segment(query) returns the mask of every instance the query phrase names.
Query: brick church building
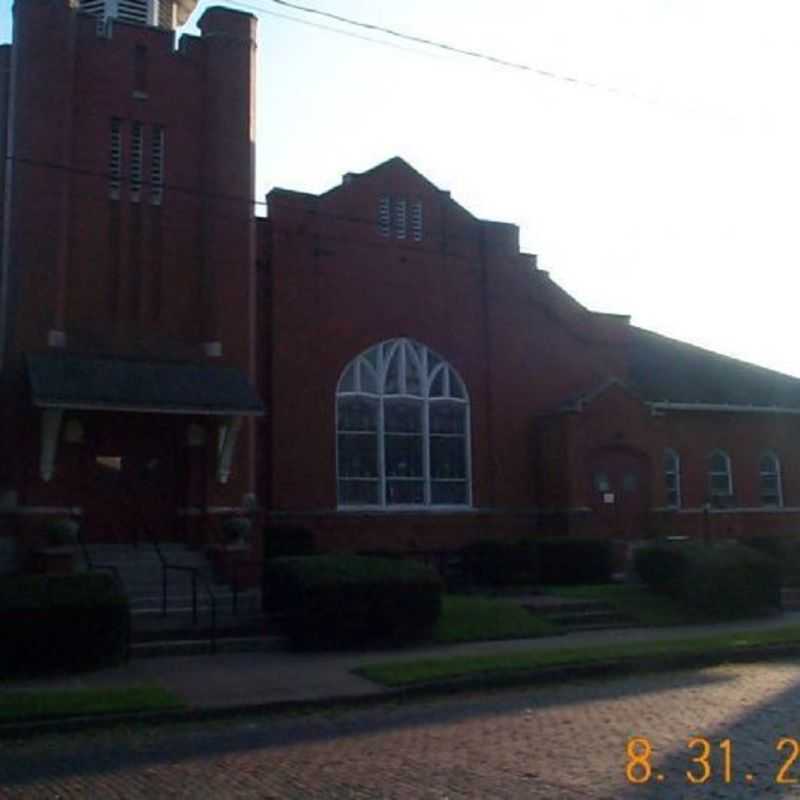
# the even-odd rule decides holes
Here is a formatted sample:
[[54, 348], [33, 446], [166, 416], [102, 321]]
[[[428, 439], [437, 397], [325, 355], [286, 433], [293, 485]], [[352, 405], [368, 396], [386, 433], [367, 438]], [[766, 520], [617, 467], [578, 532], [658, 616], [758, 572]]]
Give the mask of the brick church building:
[[252, 514], [263, 531], [279, 525], [308, 527], [322, 550], [447, 550], [479, 537], [548, 534], [604, 536], [623, 541], [661, 534], [736, 536], [800, 531], [800, 380], [635, 328], [627, 317], [591, 312], [559, 287], [529, 254], [520, 252], [516, 226], [480, 220], [398, 157], [316, 195], [280, 189], [270, 191], [265, 219], [254, 212], [255, 18], [220, 6], [206, 10], [199, 21], [200, 36], [175, 36], [196, 0], [15, 0], [13, 44], [0, 47], [0, 382], [4, 449], [0, 458], [0, 535], [26, 551], [53, 516], [78, 516], [88, 539], [123, 541], [143, 526], [155, 536], [204, 546], [218, 538], [221, 519]]

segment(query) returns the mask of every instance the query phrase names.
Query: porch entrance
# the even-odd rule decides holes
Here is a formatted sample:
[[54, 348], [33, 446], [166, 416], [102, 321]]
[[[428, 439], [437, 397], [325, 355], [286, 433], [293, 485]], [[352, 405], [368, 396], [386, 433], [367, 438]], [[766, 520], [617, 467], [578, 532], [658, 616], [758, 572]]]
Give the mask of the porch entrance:
[[113, 413], [99, 413], [91, 414], [88, 424], [87, 470], [88, 482], [85, 507], [85, 527], [87, 539], [93, 542], [135, 543], [152, 539], [176, 539], [176, 511], [180, 495], [176, 419], [153, 414]]
[[610, 537], [627, 540], [641, 538], [650, 506], [651, 477], [650, 462], [645, 453], [626, 447], [610, 447], [594, 451], [588, 458], [591, 506], [605, 534]]

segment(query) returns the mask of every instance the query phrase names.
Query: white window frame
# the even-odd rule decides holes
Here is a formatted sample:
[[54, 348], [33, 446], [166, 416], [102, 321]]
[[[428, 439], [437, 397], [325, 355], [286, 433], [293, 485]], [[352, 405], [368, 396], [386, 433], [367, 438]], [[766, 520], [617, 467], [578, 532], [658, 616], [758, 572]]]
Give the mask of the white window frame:
[[[759, 460], [759, 498], [761, 506], [767, 507], [780, 508], [784, 506], [783, 497], [782, 482], [781, 463], [779, 458], [774, 451], [769, 450], [761, 453]], [[776, 477], [777, 500], [776, 504], [764, 502], [763, 497], [764, 492], [762, 482], [764, 477]], [[769, 472], [764, 470], [763, 467], [765, 460], [769, 460], [773, 467], [773, 471]]]
[[[390, 512], [406, 510], [463, 510], [472, 508], [471, 437], [470, 402], [465, 383], [452, 365], [428, 347], [408, 338], [400, 338], [382, 342], [364, 352], [348, 363], [340, 375], [334, 400], [335, 406], [336, 475], [337, 481], [337, 508], [344, 511], [362, 510], [378, 510]], [[378, 502], [374, 504], [354, 504], [341, 502], [340, 481], [355, 479], [339, 475], [339, 399], [348, 397], [367, 399], [377, 403], [378, 414], [376, 437], [377, 448]], [[407, 479], [423, 481], [424, 499], [422, 503], [387, 503], [387, 482], [404, 479], [386, 475], [385, 452], [385, 403], [398, 400], [419, 403], [422, 409], [422, 476]], [[464, 434], [451, 434], [464, 440], [465, 478], [432, 478], [430, 458], [431, 441], [430, 424], [430, 409], [437, 403], [458, 404], [464, 406]], [[465, 483], [465, 503], [432, 503], [432, 483], [449, 481]], [[397, 392], [388, 393], [386, 383], [390, 366], [396, 356], [399, 364], [399, 384]], [[375, 380], [376, 391], [367, 391], [362, 385], [362, 376], [365, 370], [371, 373]], [[409, 392], [407, 382], [415, 367], [419, 378], [419, 393]], [[435, 395], [431, 392], [441, 375], [442, 396]], [[354, 381], [352, 388], [343, 388], [344, 381], [352, 374]], [[449, 434], [432, 434], [435, 437]]]
[[[680, 508], [682, 503], [681, 488], [680, 463], [680, 458], [677, 452], [671, 448], [665, 448], [663, 456], [664, 460], [663, 469], [664, 479], [667, 496], [667, 506], [670, 508]], [[667, 476], [674, 476], [674, 490], [669, 489], [667, 482]], [[676, 503], [669, 503], [669, 494], [672, 490], [675, 494]], [[669, 459], [669, 468], [667, 468], [666, 459]]]
[[[712, 501], [716, 497], [733, 497], [733, 492], [732, 466], [730, 457], [726, 451], [720, 449], [716, 449], [709, 454], [708, 481], [709, 497]], [[727, 476], [727, 493], [723, 495], [722, 493], [714, 492], [713, 487], [714, 478], [723, 475]], [[713, 470], [713, 462], [716, 456], [721, 456], [725, 459], [726, 471]]]

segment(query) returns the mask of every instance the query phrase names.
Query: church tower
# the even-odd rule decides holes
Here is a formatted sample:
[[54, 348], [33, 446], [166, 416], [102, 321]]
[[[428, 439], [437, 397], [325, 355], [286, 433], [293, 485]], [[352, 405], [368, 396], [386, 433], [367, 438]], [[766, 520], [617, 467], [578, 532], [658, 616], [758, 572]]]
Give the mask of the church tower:
[[[168, 464], [170, 476], [180, 475], [180, 486], [165, 477], [170, 514], [204, 505], [236, 508], [255, 488], [253, 426], [241, 419], [261, 406], [255, 395], [255, 334], [254, 95], [256, 19], [251, 15], [219, 7], [208, 8], [197, 23], [202, 34], [177, 37], [176, 30], [194, 10], [195, 0], [15, 0], [13, 44], [0, 48], [0, 159], [2, 232], [0, 259], [0, 348], [3, 418], [13, 420], [4, 442], [18, 463], [0, 464], [0, 497], [9, 483], [26, 507], [82, 507], [99, 496], [91, 481], [97, 455], [118, 465], [149, 436], [154, 451], [148, 462]], [[38, 379], [58, 376], [87, 396], [44, 401]], [[74, 447], [63, 447], [60, 425], [72, 422]], [[136, 429], [136, 441], [125, 441], [125, 432]], [[216, 398], [199, 399], [213, 385]], [[126, 413], [144, 420], [138, 429]], [[153, 370], [151, 386], [141, 370]]]

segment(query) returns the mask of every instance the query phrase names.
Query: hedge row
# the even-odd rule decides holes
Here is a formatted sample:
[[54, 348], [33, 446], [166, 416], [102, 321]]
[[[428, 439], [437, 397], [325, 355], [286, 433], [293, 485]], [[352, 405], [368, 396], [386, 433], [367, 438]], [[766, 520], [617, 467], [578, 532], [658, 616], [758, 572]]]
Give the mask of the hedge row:
[[636, 569], [643, 581], [655, 591], [672, 597], [681, 604], [689, 614], [699, 619], [729, 619], [756, 614], [780, 606], [781, 566], [777, 560], [742, 544], [721, 544], [710, 546], [694, 543], [658, 544], [643, 548], [636, 553], [635, 560]]
[[425, 636], [431, 630], [441, 611], [442, 582], [433, 569], [417, 563], [349, 555], [321, 555], [317, 556], [276, 558], [266, 562], [263, 594], [265, 611], [278, 615], [284, 632], [295, 646], [306, 648], [348, 646], [370, 641], [407, 641]]
[[606, 540], [591, 538], [560, 537], [556, 538], [528, 538], [515, 541], [481, 540], [467, 546], [462, 551], [465, 576], [469, 582], [476, 585], [509, 586], [528, 584], [563, 585], [607, 582], [611, 579], [613, 568], [612, 543]]
[[0, 583], [0, 666], [1, 672], [33, 674], [56, 671], [90, 669], [118, 663], [126, 658], [129, 638], [130, 616], [127, 598], [117, 587], [110, 575], [97, 573], [52, 577], [42, 575], [1, 578]]

